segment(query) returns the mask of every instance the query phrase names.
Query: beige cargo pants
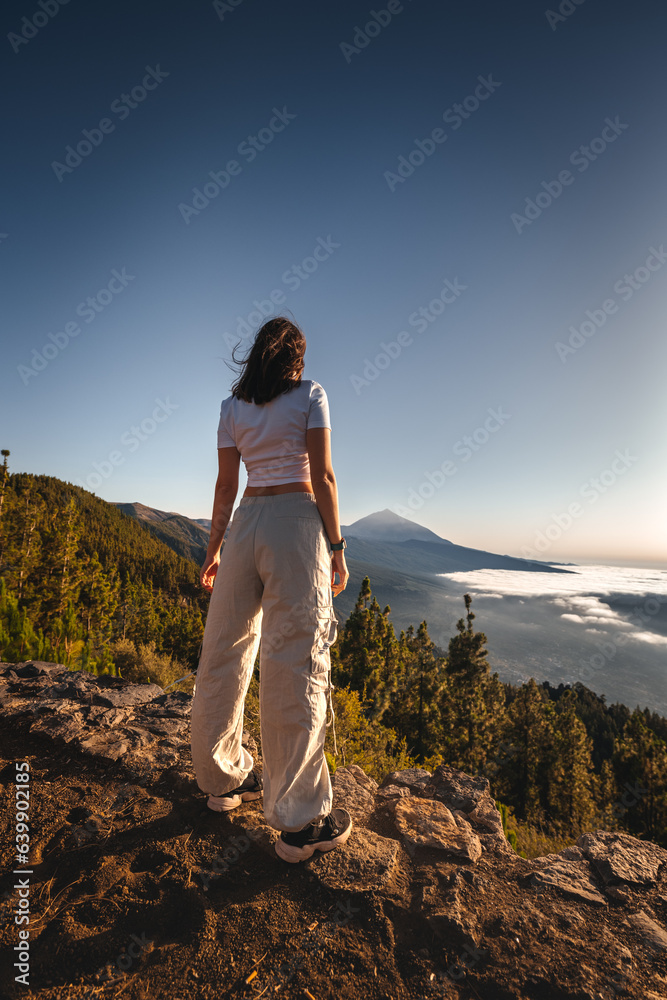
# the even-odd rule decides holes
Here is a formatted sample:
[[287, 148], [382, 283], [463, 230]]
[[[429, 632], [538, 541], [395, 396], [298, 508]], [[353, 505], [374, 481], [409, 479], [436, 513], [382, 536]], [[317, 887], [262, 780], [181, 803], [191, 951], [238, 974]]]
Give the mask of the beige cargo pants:
[[243, 498], [233, 515], [211, 596], [192, 707], [191, 742], [193, 765], [200, 790], [218, 796], [239, 787], [254, 765], [253, 758], [242, 745], [244, 703], [259, 646], [260, 650], [260, 710], [265, 818], [273, 829], [293, 832], [328, 814], [332, 806], [332, 789], [324, 751], [328, 704], [332, 714], [329, 647], [335, 640], [338, 622], [332, 604], [330, 547], [313, 493], [296, 492]]

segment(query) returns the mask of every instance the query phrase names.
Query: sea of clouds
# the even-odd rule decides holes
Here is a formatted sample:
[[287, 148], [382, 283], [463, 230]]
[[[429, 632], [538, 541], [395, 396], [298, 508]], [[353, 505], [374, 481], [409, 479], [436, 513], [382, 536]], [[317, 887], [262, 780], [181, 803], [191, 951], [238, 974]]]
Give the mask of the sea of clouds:
[[531, 676], [554, 684], [580, 682], [612, 701], [620, 701], [632, 708], [640, 704], [667, 716], [667, 570], [599, 565], [566, 566], [567, 573], [543, 573], [487, 569], [441, 575], [442, 582], [471, 594], [476, 615], [475, 628], [488, 634], [489, 661], [503, 679], [521, 683]]

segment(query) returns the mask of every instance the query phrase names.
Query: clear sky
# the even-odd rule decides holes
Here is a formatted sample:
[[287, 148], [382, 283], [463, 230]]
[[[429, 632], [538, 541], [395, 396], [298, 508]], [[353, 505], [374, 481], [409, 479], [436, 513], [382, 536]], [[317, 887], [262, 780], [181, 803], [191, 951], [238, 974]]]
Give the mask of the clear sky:
[[388, 507], [462, 545], [557, 560], [667, 564], [666, 493], [665, 292], [667, 273], [664, 165], [666, 161], [664, 45], [667, 12], [660, 0], [564, 2], [550, 9], [534, 2], [445, 4], [434, 0], [316, 3], [312, 0], [87, 4], [7, 0], [0, 15], [4, 106], [3, 208], [0, 223], [3, 318], [1, 447], [11, 449], [11, 470], [48, 474], [85, 486], [106, 500], [133, 501], [195, 517], [210, 516], [215, 475], [217, 414], [234, 376], [226, 364], [238, 331], [256, 330], [264, 314], [289, 311], [308, 337], [305, 376], [322, 382], [329, 396], [343, 524]]

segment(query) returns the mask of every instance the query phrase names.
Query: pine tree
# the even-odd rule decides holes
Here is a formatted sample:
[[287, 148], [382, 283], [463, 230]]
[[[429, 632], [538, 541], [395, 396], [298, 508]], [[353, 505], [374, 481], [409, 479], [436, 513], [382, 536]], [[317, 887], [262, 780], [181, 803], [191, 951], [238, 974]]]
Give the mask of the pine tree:
[[83, 570], [79, 596], [79, 605], [83, 622], [87, 633], [97, 631], [108, 639], [110, 633], [111, 621], [116, 609], [118, 602], [119, 583], [113, 570], [110, 574], [105, 573], [96, 552], [86, 560]]
[[30, 587], [30, 579], [33, 572], [39, 565], [41, 552], [41, 537], [37, 526], [43, 519], [45, 505], [40, 495], [36, 492], [31, 484], [24, 496], [21, 512], [22, 528], [17, 561], [18, 565], [17, 586], [19, 601], [24, 597], [27, 602], [32, 598], [33, 603], [40, 604], [41, 600], [36, 586]]
[[644, 714], [637, 708], [626, 723], [622, 735], [616, 742], [612, 762], [620, 795], [612, 808], [614, 814], [624, 828], [633, 834], [667, 846], [667, 745], [646, 726]]
[[433, 642], [429, 636], [426, 622], [422, 620], [416, 632], [411, 625], [406, 633], [402, 632], [398, 645], [399, 669], [398, 684], [392, 694], [391, 705], [382, 722], [395, 728], [398, 733], [406, 738], [410, 752], [420, 760], [437, 752], [442, 744], [442, 731], [440, 711], [440, 704], [444, 682], [444, 659], [435, 655]]
[[541, 693], [535, 681], [532, 677], [526, 684], [522, 685], [507, 709], [503, 731], [503, 743], [506, 749], [501, 759], [495, 785], [497, 796], [512, 806], [519, 819], [542, 825], [546, 823], [548, 815], [548, 770], [554, 742], [554, 709]]
[[332, 676], [337, 686], [348, 687], [360, 694], [371, 718], [380, 720], [387, 708], [389, 701], [384, 679], [387, 672], [395, 642], [393, 626], [388, 617], [390, 609], [387, 605], [383, 612], [371, 591], [370, 580], [365, 576], [353, 611], [347, 621], [332, 653]]
[[48, 522], [48, 529], [42, 532], [42, 563], [40, 568], [42, 599], [41, 610], [47, 615], [60, 617], [70, 602], [77, 602], [82, 573], [81, 562], [77, 557], [82, 526], [78, 507], [73, 496], [63, 499], [61, 503], [52, 513]]
[[444, 696], [441, 700], [441, 709], [443, 733], [443, 752], [448, 762], [473, 774], [483, 773], [494, 759], [503, 723], [505, 694], [496, 672], [492, 676], [486, 657], [486, 634], [473, 631], [474, 614], [471, 610], [472, 598], [465, 594], [466, 619], [457, 621], [457, 635], [450, 640], [446, 665], [447, 682]]
[[6, 449], [2, 449], [0, 453], [3, 458], [3, 464], [0, 470], [0, 567], [2, 564], [4, 549], [4, 527], [2, 519], [3, 511], [3, 506], [6, 487], [9, 476], [8, 467], [8, 458], [10, 455], [10, 451]]
[[592, 827], [596, 811], [593, 790], [592, 742], [588, 736], [584, 725], [578, 717], [575, 710], [576, 695], [570, 690], [565, 692], [558, 704], [553, 726], [554, 738], [548, 771], [548, 797], [550, 820], [566, 834], [577, 836]]

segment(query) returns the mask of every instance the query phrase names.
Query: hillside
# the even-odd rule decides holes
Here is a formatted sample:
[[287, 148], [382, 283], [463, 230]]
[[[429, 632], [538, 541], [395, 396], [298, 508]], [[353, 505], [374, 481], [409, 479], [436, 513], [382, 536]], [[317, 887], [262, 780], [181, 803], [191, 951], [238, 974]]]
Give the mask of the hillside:
[[[335, 599], [335, 605], [341, 616], [348, 616], [364, 576], [371, 577], [380, 602], [392, 608], [392, 618], [399, 629], [425, 617], [438, 633], [441, 643], [456, 619], [450, 621], [445, 599], [452, 589], [441, 578], [442, 574], [483, 569], [501, 569], [532, 573], [568, 573], [567, 569], [548, 564], [488, 552], [454, 544], [422, 526], [385, 509], [340, 527], [348, 543], [346, 557], [350, 578], [347, 590]], [[210, 525], [207, 519], [192, 520], [182, 515], [165, 513], [138, 503], [116, 505], [128, 515], [137, 519], [177, 552], [184, 555], [188, 550], [200, 565], [204, 558]], [[202, 538], [201, 548], [197, 548], [197, 538]]]
[[135, 644], [187, 663], [196, 655], [203, 629], [202, 618], [209, 598], [200, 586], [198, 565], [174, 552], [173, 547], [158, 539], [148, 526], [78, 486], [54, 478], [19, 473], [1, 480], [0, 563], [3, 572], [0, 588], [0, 656], [7, 658], [52, 657], [92, 669], [113, 667], [112, 646], [118, 642]]
[[[617, 995], [635, 1000], [662, 1000], [667, 992], [667, 850], [624, 834], [591, 829], [559, 853], [525, 860], [509, 846], [486, 780], [448, 767], [402, 770], [378, 783], [341, 758], [334, 780], [336, 803], [350, 810], [356, 828], [345, 847], [300, 865], [287, 865], [273, 854], [274, 831], [265, 825], [260, 802], [247, 803], [227, 816], [210, 812], [191, 778], [188, 742], [189, 697], [83, 674], [72, 675], [53, 664], [4, 665], [0, 675], [0, 751], [3, 781], [2, 838], [12, 838], [15, 760], [29, 763], [32, 792], [28, 886], [31, 898], [29, 995], [45, 1000], [62, 1000], [123, 995], [127, 1000], [278, 996], [311, 1000], [431, 1000], [606, 1000]], [[13, 981], [17, 928], [9, 917], [19, 898], [10, 891], [3, 900], [1, 973], [9, 996], [26, 996], [26, 986]], [[11, 859], [4, 859], [5, 885], [12, 885]], [[250, 736], [244, 744], [257, 756]]]
[[112, 504], [127, 516], [135, 518], [149, 529], [153, 535], [165, 543], [179, 555], [200, 565], [204, 560], [208, 543], [209, 529], [195, 521], [175, 513], [169, 513], [152, 508], [140, 503], [125, 503], [116, 502]]

